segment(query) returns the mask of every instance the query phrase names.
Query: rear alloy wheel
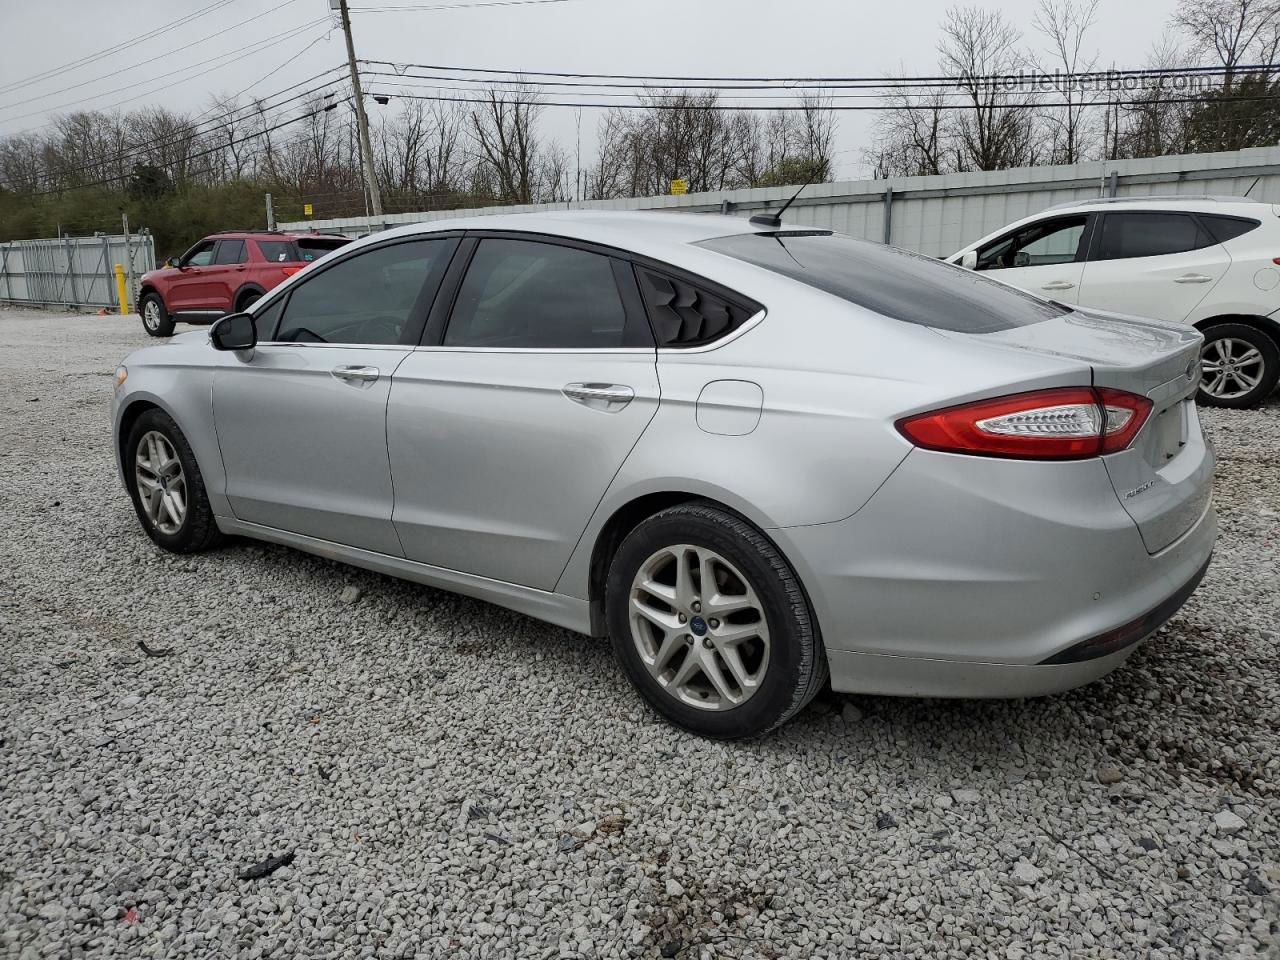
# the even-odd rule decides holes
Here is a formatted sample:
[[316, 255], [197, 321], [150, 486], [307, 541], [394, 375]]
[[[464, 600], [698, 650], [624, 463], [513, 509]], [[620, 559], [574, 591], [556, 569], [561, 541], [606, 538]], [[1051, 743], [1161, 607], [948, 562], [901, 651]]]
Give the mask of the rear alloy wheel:
[[1249, 408], [1257, 405], [1273, 391], [1280, 376], [1280, 351], [1273, 340], [1263, 332], [1245, 324], [1226, 323], [1210, 327], [1204, 331], [1206, 339], [1201, 352], [1202, 379], [1198, 395], [1200, 402], [1207, 405], [1234, 408]]
[[814, 696], [826, 679], [826, 657], [799, 580], [771, 542], [744, 520], [710, 505], [693, 503], [670, 508], [641, 523], [624, 541], [611, 563], [606, 592], [607, 617], [615, 652], [627, 675], [647, 701], [670, 721], [701, 735], [723, 739], [761, 735], [786, 722]]

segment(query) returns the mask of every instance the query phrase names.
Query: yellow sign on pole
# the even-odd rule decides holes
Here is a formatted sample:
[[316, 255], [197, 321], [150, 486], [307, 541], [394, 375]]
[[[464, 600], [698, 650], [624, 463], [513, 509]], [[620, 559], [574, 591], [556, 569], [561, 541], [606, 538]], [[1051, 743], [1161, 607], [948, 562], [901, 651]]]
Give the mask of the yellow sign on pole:
[[311, 203], [305, 203], [303, 207], [304, 216], [310, 218], [313, 214], [313, 207]]
[[688, 184], [686, 179], [675, 179], [671, 181], [671, 189], [670, 191], [672, 195], [684, 195], [688, 193]]

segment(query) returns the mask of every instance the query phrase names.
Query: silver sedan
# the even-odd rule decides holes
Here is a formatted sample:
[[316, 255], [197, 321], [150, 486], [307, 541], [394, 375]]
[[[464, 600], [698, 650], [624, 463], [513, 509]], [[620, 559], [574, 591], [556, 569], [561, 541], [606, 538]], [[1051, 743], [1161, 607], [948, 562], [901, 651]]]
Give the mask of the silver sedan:
[[324, 257], [242, 313], [130, 355], [117, 373], [113, 436], [123, 481], [146, 533], [166, 551], [197, 551], [230, 534], [266, 540], [493, 602], [586, 634], [610, 637], [620, 664], [645, 699], [674, 723], [714, 738], [762, 734], [787, 721], [828, 681], [837, 691], [926, 696], [1022, 697], [1067, 689], [1110, 672], [1184, 603], [1205, 571], [1217, 531], [1210, 490], [1214, 461], [1194, 408], [1201, 335], [1186, 327], [1069, 309], [948, 264], [820, 230], [682, 214], [560, 213], [425, 223], [374, 235]]

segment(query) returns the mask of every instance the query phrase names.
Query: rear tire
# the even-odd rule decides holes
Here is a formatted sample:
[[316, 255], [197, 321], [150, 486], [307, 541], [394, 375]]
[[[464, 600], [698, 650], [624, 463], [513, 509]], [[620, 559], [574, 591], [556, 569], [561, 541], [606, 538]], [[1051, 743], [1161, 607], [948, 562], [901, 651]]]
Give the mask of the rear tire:
[[236, 312], [244, 312], [248, 310], [257, 302], [262, 298], [263, 294], [255, 291], [251, 291], [241, 296], [236, 306]]
[[148, 334], [154, 337], [167, 337], [172, 335], [174, 328], [174, 323], [165, 306], [163, 299], [156, 292], [149, 292], [140, 299], [139, 310], [144, 328]]
[[1254, 327], [1239, 323], [1221, 323], [1203, 329], [1206, 339], [1201, 351], [1202, 378], [1197, 397], [1199, 403], [1209, 406], [1243, 409], [1256, 406], [1272, 393], [1280, 379], [1280, 348], [1270, 336]]
[[202, 477], [193, 452], [185, 436], [170, 416], [159, 409], [150, 409], [139, 416], [132, 427], [124, 449], [124, 471], [133, 505], [145, 532], [159, 546], [169, 552], [188, 553], [203, 550], [219, 542], [222, 536], [216, 525]]
[[784, 724], [809, 702], [827, 680], [827, 662], [820, 635], [799, 580], [785, 559], [763, 534], [741, 518], [709, 504], [691, 503], [668, 508], [644, 521], [625, 538], [613, 558], [606, 583], [606, 616], [615, 653], [627, 676], [648, 703], [673, 724], [708, 738], [728, 739], [763, 735]]

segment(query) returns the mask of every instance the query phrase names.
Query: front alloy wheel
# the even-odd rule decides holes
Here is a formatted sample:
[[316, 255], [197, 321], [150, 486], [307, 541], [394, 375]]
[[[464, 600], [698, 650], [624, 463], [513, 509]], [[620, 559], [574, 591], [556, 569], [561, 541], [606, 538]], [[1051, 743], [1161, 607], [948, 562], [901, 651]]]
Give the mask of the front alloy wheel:
[[160, 533], [173, 536], [181, 529], [187, 510], [187, 486], [180, 459], [167, 438], [159, 432], [152, 430], [143, 435], [138, 445], [135, 460], [135, 482], [146, 518]]

